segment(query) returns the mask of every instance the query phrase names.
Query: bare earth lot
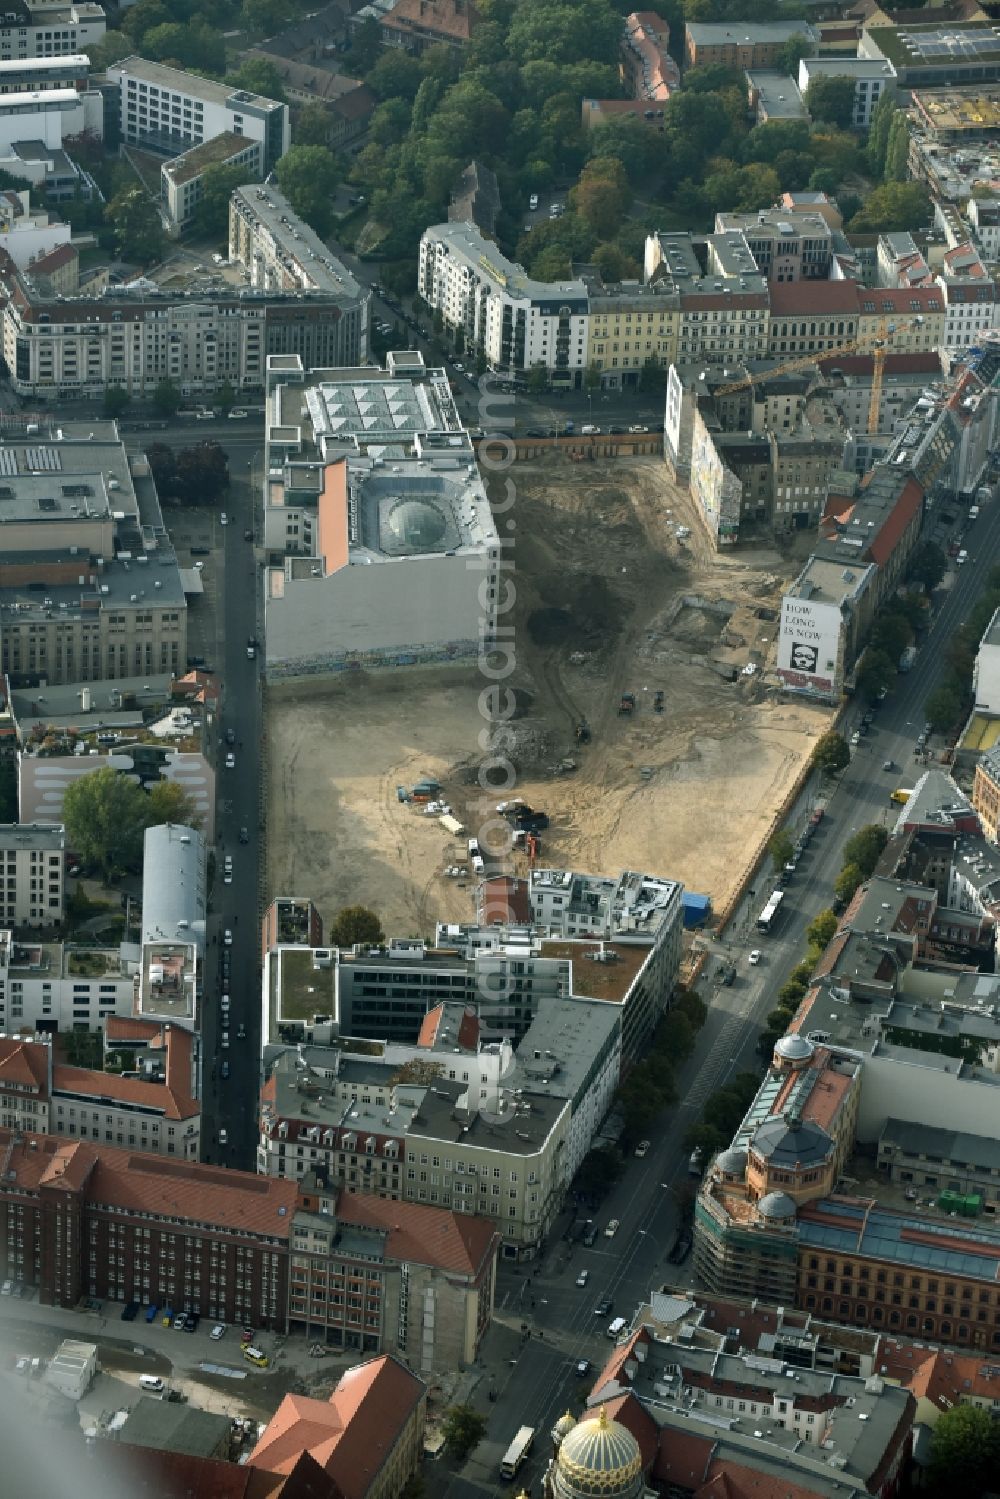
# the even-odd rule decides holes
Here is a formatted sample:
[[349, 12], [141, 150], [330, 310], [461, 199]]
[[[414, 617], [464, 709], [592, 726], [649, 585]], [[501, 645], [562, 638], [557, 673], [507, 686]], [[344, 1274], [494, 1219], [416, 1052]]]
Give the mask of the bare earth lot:
[[[758, 675], [728, 683], [711, 664], [767, 663], [778, 625], [757, 613], [775, 612], [795, 562], [768, 548], [719, 558], [701, 540], [687, 495], [671, 486], [660, 459], [575, 465], [556, 455], [516, 468], [516, 672], [519, 716], [504, 732], [519, 774], [516, 791], [552, 819], [541, 850], [541, 862], [612, 874], [629, 867], [676, 877], [722, 904], [770, 824], [771, 815], [828, 719], [821, 710], [770, 700]], [[478, 697], [485, 683], [471, 667], [278, 688], [267, 698], [269, 892], [313, 896], [325, 917], [358, 900], [377, 909], [389, 934], [430, 934], [435, 920], [470, 920], [475, 883], [444, 877], [445, 866], [465, 862], [464, 841], [449, 837], [436, 820], [396, 801], [395, 787], [431, 775], [441, 781], [456, 816], [477, 831]], [[620, 693], [636, 694], [636, 714], [618, 717]], [[573, 729], [585, 719], [592, 742], [578, 747]], [[662, 715], [653, 711], [655, 691], [665, 694]], [[507, 867], [524, 871], [524, 858], [516, 853]], [[678, 541], [676, 525], [690, 526], [692, 534]]]

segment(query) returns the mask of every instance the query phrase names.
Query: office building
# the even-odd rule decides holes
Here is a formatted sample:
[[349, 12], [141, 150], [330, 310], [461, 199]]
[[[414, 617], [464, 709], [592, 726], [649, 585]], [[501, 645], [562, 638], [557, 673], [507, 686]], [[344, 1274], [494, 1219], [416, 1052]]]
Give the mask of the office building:
[[106, 31], [106, 19], [103, 7], [88, 0], [68, 4], [60, 0], [11, 0], [0, 29], [0, 61], [18, 61], [24, 59], [72, 56], [79, 57], [87, 47], [102, 41]]
[[1000, 79], [1000, 40], [987, 16], [979, 20], [936, 22], [900, 25], [864, 25], [858, 45], [858, 57], [892, 64], [900, 89], [911, 90], [988, 83]]
[[805, 96], [810, 85], [818, 79], [845, 78], [854, 81], [854, 91], [852, 124], [855, 129], [868, 129], [876, 105], [884, 95], [895, 96], [896, 74], [890, 62], [862, 57], [817, 57], [804, 58], [799, 62], [798, 85]]
[[123, 141], [159, 155], [174, 156], [226, 132], [260, 141], [264, 172], [270, 172], [291, 144], [288, 105], [134, 55], [107, 69], [107, 80], [119, 90], [120, 131]]
[[113, 423], [100, 421], [17, 435], [3, 443], [0, 527], [0, 668], [13, 683], [41, 676], [53, 684], [79, 683], [155, 671], [179, 675], [186, 661], [186, 601], [176, 557], [169, 542], [146, 457], [126, 454]]
[[499, 559], [497, 533], [469, 438], [458, 416], [445, 370], [426, 370], [419, 354], [390, 356], [387, 371], [367, 367], [305, 370], [300, 358], [269, 361], [265, 542], [284, 554], [265, 573], [266, 672], [273, 680], [355, 667], [395, 667], [424, 661], [468, 659], [489, 648], [495, 636]]
[[205, 173], [212, 168], [240, 168], [247, 181], [258, 180], [263, 172], [264, 150], [260, 140], [229, 131], [209, 138], [167, 161], [161, 166], [161, 209], [170, 228], [178, 232], [192, 224], [203, 193]]
[[78, 947], [68, 944], [18, 940], [10, 930], [0, 930], [0, 1031], [40, 1033], [77, 1029], [96, 1030], [107, 1016], [132, 1014], [134, 977], [117, 950]]
[[715, 231], [716, 235], [737, 234], [744, 238], [759, 272], [771, 283], [829, 280], [837, 238], [826, 218], [819, 213], [779, 207], [754, 213], [720, 212], [716, 214]]
[[0, 892], [0, 927], [39, 927], [61, 925], [65, 912], [65, 830], [61, 824], [35, 824], [29, 823], [0, 825], [0, 869], [4, 873]]
[[820, 32], [803, 20], [773, 22], [687, 23], [685, 27], [685, 65], [691, 67], [715, 64], [735, 68], [741, 71], [772, 68], [778, 63], [783, 48], [793, 36], [801, 36], [819, 50]]

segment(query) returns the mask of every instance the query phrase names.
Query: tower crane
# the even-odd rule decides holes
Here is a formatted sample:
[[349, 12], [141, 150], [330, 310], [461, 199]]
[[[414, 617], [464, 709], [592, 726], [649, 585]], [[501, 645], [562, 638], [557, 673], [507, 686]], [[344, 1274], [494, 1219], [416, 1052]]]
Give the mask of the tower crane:
[[877, 434], [886, 360], [891, 340], [896, 332], [896, 324], [881, 317], [875, 333], [850, 340], [834, 349], [818, 351], [786, 361], [769, 370], [746, 375], [741, 379], [720, 387], [714, 392], [718, 396], [734, 394], [771, 378], [817, 365], [823, 365], [841, 356], [859, 353], [873, 352], [873, 373], [871, 397], [869, 404], [867, 430], [869, 435]]

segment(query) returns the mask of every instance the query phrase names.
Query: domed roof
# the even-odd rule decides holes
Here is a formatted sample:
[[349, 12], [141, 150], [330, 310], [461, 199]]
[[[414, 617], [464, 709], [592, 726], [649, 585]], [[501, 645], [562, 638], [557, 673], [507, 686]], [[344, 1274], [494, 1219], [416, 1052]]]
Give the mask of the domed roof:
[[723, 1172], [730, 1175], [744, 1176], [748, 1158], [746, 1150], [732, 1147], [721, 1152], [716, 1158], [715, 1165]]
[[787, 1194], [780, 1191], [773, 1191], [766, 1194], [759, 1201], [757, 1205], [761, 1215], [770, 1219], [783, 1219], [795, 1216], [797, 1211], [795, 1201]]
[[790, 1113], [773, 1115], [758, 1127], [751, 1141], [751, 1148], [754, 1154], [766, 1160], [774, 1167], [793, 1169], [817, 1165], [825, 1161], [833, 1149], [831, 1137], [818, 1124]]
[[803, 1036], [794, 1031], [783, 1036], [775, 1043], [774, 1052], [787, 1061], [803, 1061], [811, 1058], [814, 1052], [814, 1046]]
[[403, 500], [394, 506], [388, 517], [388, 526], [401, 544], [414, 551], [430, 550], [444, 538], [448, 528], [448, 520], [438, 505], [426, 499], [411, 498]]
[[558, 1420], [555, 1424], [552, 1430], [552, 1437], [561, 1441], [569, 1432], [573, 1430], [576, 1424], [576, 1420], [570, 1412], [566, 1411]]
[[598, 1415], [579, 1421], [563, 1440], [556, 1462], [555, 1492], [563, 1499], [588, 1499], [591, 1495], [604, 1499], [632, 1499], [640, 1493], [642, 1485], [642, 1459], [638, 1442], [625, 1427], [609, 1418], [603, 1405]]

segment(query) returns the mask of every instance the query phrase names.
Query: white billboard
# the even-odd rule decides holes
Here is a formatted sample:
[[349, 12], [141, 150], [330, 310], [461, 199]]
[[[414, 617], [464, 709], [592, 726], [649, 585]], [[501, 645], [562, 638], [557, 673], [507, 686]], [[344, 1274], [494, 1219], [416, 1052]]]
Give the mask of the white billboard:
[[832, 603], [787, 596], [783, 598], [777, 660], [778, 675], [790, 686], [820, 691], [829, 691], [834, 687], [840, 656], [842, 620], [840, 609]]

